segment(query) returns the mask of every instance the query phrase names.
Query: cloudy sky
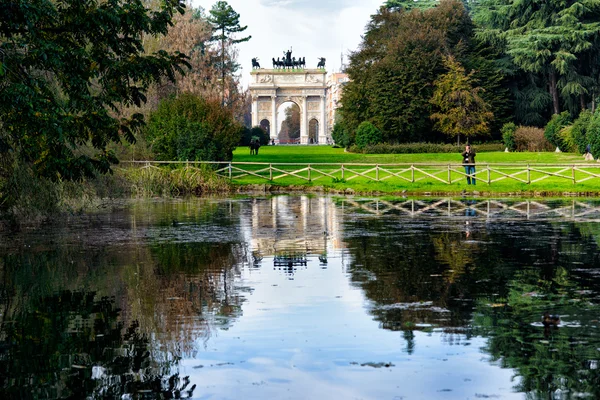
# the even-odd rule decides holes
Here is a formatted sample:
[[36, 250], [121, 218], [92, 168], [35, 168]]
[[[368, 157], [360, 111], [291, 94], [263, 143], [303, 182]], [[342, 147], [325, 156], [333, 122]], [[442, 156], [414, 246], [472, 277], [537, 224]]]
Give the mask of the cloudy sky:
[[[271, 58], [283, 57], [283, 51], [292, 47], [294, 57], [306, 57], [307, 67], [315, 68], [319, 57], [325, 57], [328, 72], [338, 71], [340, 67], [340, 56], [343, 51], [346, 62], [348, 50], [356, 50], [371, 14], [375, 13], [384, 0], [227, 0], [233, 9], [240, 14], [240, 22], [242, 26], [247, 25], [246, 35], [252, 35], [252, 40], [238, 45], [239, 61], [242, 66], [242, 81], [245, 87], [248, 81], [252, 58], [257, 56], [262, 67], [272, 68]], [[192, 0], [193, 7], [202, 6], [207, 12], [217, 0]]]

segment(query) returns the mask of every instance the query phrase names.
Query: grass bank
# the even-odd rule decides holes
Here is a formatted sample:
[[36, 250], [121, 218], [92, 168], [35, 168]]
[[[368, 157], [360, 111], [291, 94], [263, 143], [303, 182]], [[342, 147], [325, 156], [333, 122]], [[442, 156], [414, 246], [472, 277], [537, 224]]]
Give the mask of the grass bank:
[[[251, 189], [260, 188], [270, 191], [318, 191], [338, 193], [393, 194], [422, 194], [457, 195], [466, 192], [490, 196], [508, 195], [531, 196], [600, 195], [600, 177], [581, 181], [591, 176], [586, 172], [599, 174], [600, 170], [596, 170], [592, 167], [587, 168], [582, 156], [576, 154], [545, 152], [536, 153], [518, 152], [520, 153], [486, 152], [478, 153], [477, 160], [479, 174], [476, 186], [468, 185], [465, 178], [459, 173], [464, 172], [460, 166], [461, 154], [443, 153], [409, 154], [356, 154], [325, 146], [263, 146], [258, 155], [250, 155], [248, 148], [238, 148], [234, 154], [233, 162], [282, 163], [315, 164], [318, 169], [325, 172], [332, 172], [331, 176], [320, 176], [314, 172], [311, 177], [317, 178], [309, 182], [297, 176], [287, 176], [271, 181], [248, 175], [233, 179], [234, 185]], [[378, 182], [361, 176], [343, 180], [339, 172], [332, 173], [337, 167], [316, 165], [326, 163], [347, 164], [351, 163], [382, 164], [430, 164], [419, 168], [446, 181], [449, 173], [453, 183], [448, 184], [422, 174], [416, 177], [416, 182], [409, 182], [400, 178], [391, 176]], [[529, 164], [546, 164], [546, 170], [562, 176], [546, 176], [542, 173], [535, 171], [535, 167], [527, 174], [521, 172]], [[509, 167], [504, 165], [502, 172], [490, 172], [489, 180], [497, 182], [487, 183], [488, 175], [483, 171], [487, 164], [513, 164]], [[566, 164], [580, 168], [575, 174], [576, 185], [570, 179], [572, 171], [552, 167]], [[410, 180], [410, 170], [399, 173], [405, 167], [394, 167], [393, 171]], [[280, 170], [290, 171], [300, 169], [300, 166], [277, 166]], [[351, 166], [354, 171], [363, 173], [371, 167], [363, 166]], [[265, 165], [244, 165], [247, 170], [265, 169]], [[502, 174], [513, 175], [519, 179], [532, 182], [528, 184], [511, 178], [502, 178]], [[451, 172], [444, 172], [444, 165], [455, 165]], [[368, 175], [373, 179], [375, 172], [371, 171]], [[306, 177], [306, 172], [296, 174]], [[434, 168], [430, 165], [441, 165]]]

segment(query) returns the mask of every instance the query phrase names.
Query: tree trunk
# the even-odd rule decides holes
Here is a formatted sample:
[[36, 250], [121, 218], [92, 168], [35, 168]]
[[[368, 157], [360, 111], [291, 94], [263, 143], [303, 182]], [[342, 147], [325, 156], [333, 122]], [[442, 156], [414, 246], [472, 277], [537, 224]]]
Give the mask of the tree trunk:
[[552, 71], [552, 72], [549, 73], [550, 82], [549, 83], [549, 90], [552, 97], [553, 106], [553, 110], [554, 114], [560, 114], [560, 108], [559, 97], [557, 87], [557, 82], [556, 73]]
[[222, 63], [221, 67], [222, 71], [222, 105], [225, 106], [225, 38], [224, 40], [225, 34], [225, 30], [223, 27], [222, 32], [222, 46], [221, 50], [222, 54]]
[[581, 111], [586, 110], [586, 108], [587, 108], [584, 94], [580, 94], [580, 101]]

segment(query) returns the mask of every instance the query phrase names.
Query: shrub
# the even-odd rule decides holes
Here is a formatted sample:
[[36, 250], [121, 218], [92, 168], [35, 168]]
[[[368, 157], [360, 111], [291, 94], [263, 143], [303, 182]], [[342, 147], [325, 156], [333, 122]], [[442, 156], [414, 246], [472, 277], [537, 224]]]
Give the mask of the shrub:
[[349, 130], [341, 120], [335, 123], [331, 134], [333, 139], [336, 144], [342, 147], [349, 147], [352, 143], [354, 138], [352, 134], [350, 128]]
[[573, 123], [570, 135], [574, 143], [576, 149], [579, 153], [584, 154], [587, 146], [590, 142], [589, 134], [589, 128], [593, 115], [590, 111], [585, 110], [580, 113], [578, 118]]
[[[428, 153], [459, 153], [464, 151], [464, 147], [453, 144], [431, 143], [426, 143], [408, 143], [396, 144], [380, 143], [375, 145], [367, 146], [362, 150], [355, 146], [350, 148], [350, 152], [355, 152], [369, 154], [405, 154]], [[473, 145], [477, 152], [483, 152], [500, 151], [504, 150], [504, 145], [501, 143], [484, 143], [475, 145]]]
[[600, 157], [600, 109], [598, 109], [591, 118], [587, 128], [587, 135], [589, 142], [591, 146], [591, 152], [595, 159]]
[[561, 150], [568, 152], [577, 152], [577, 146], [573, 137], [573, 129], [574, 125], [569, 125], [560, 130], [558, 135], [560, 139], [561, 145]]
[[232, 114], [217, 101], [206, 100], [191, 94], [183, 94], [176, 98], [169, 99], [161, 102], [157, 110], [151, 114], [145, 132], [147, 140], [153, 152], [158, 160], [227, 161], [232, 159], [232, 153], [239, 142], [243, 127], [233, 120]]
[[516, 148], [514, 140], [514, 134], [517, 128], [517, 127], [514, 123], [510, 122], [503, 125], [501, 129], [502, 138], [504, 146], [513, 152]]
[[554, 114], [551, 119], [546, 126], [544, 131], [544, 135], [548, 142], [550, 142], [553, 146], [557, 147], [562, 151], [566, 151], [566, 144], [562, 142], [561, 138], [559, 134], [562, 129], [572, 123], [570, 115], [566, 110], [560, 114]]
[[249, 146], [252, 139], [258, 139], [261, 145], [268, 145], [270, 140], [269, 136], [260, 126], [256, 126], [250, 129], [244, 126], [242, 137], [240, 142], [240, 146]]
[[540, 128], [523, 126], [519, 126], [516, 130], [514, 136], [515, 145], [517, 151], [529, 151], [533, 152], [546, 151], [551, 151], [554, 149], [553, 145], [546, 139], [544, 130]]
[[356, 145], [359, 149], [363, 149], [369, 145], [374, 145], [380, 143], [383, 139], [382, 132], [369, 121], [365, 121], [360, 124], [356, 130], [355, 141]]

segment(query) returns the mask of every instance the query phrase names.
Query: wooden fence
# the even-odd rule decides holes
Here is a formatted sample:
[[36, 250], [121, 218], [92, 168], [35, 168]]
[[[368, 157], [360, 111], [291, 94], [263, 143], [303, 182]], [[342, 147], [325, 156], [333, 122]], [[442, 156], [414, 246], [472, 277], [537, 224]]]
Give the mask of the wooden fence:
[[293, 178], [308, 182], [313, 182], [326, 178], [339, 182], [347, 182], [357, 179], [380, 182], [395, 180], [412, 183], [424, 181], [450, 184], [460, 181], [464, 181], [465, 177], [475, 178], [480, 182], [490, 184], [504, 180], [512, 180], [527, 184], [539, 182], [552, 177], [577, 184], [600, 177], [600, 164], [510, 164], [506, 163], [484, 164], [477, 164], [475, 173], [470, 175], [465, 172], [464, 164], [407, 163], [403, 164], [331, 163], [268, 163], [246, 162], [209, 162], [191, 161], [187, 162], [153, 161], [125, 161], [124, 163], [139, 165], [143, 168], [168, 164], [178, 164], [186, 168], [201, 169], [203, 165], [209, 166], [219, 174], [231, 180], [242, 181], [248, 177], [271, 182], [286, 178]]

